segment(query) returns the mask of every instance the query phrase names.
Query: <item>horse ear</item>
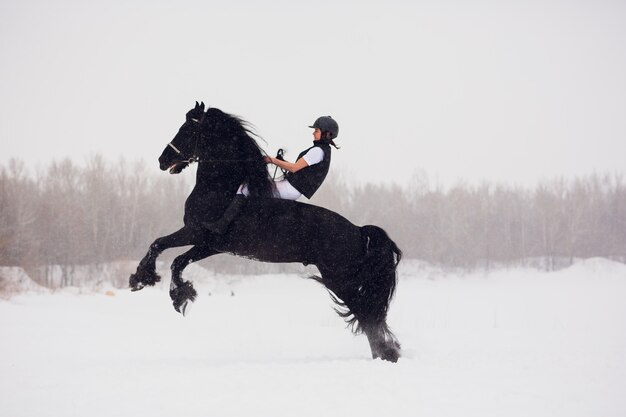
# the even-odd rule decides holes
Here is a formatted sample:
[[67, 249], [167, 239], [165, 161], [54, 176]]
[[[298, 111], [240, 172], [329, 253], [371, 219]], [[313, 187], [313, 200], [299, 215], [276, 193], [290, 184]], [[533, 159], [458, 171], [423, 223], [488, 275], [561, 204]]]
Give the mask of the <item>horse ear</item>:
[[196, 100], [195, 104], [195, 108], [196, 110], [199, 106], [199, 104]]
[[203, 112], [205, 108], [205, 105], [203, 101], [202, 100], [200, 107]]

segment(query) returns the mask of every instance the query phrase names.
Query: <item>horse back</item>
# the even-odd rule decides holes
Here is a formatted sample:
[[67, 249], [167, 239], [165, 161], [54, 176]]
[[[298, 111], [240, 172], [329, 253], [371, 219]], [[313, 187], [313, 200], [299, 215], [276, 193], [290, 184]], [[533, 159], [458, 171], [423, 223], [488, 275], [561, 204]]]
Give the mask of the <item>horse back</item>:
[[229, 232], [224, 237], [220, 250], [268, 262], [296, 262], [308, 264], [323, 264], [345, 263], [351, 259], [361, 259], [363, 252], [363, 244], [359, 227], [353, 224], [344, 217], [333, 211], [317, 206], [288, 200], [274, 199], [257, 199], [251, 198], [239, 217], [232, 222]]

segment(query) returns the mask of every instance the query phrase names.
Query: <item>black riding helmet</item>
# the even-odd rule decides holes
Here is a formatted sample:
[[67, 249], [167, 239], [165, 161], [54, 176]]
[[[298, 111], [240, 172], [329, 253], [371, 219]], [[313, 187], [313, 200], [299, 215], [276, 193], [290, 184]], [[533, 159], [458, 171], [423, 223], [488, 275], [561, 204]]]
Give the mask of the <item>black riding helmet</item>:
[[337, 122], [330, 116], [323, 116], [318, 118], [310, 128], [317, 128], [324, 132], [329, 132], [329, 140], [335, 139], [338, 135], [339, 128]]

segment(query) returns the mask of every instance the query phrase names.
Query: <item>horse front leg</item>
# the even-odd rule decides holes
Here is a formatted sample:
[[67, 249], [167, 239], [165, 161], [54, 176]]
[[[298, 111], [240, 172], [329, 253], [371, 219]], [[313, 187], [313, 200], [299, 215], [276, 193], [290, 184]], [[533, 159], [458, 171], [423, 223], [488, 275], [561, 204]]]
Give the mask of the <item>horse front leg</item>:
[[140, 262], [135, 273], [129, 277], [129, 285], [132, 291], [137, 291], [142, 289], [146, 286], [154, 286], [161, 279], [156, 270], [156, 260], [161, 253], [165, 250], [174, 247], [183, 246], [191, 244], [190, 240], [191, 236], [187, 228], [184, 227], [169, 235], [157, 239], [151, 244], [147, 253]]
[[172, 278], [170, 288], [170, 294], [175, 310], [185, 316], [191, 301], [194, 302], [198, 294], [190, 281], [183, 280], [182, 275], [183, 270], [191, 263], [198, 261], [212, 255], [220, 253], [207, 245], [196, 245], [188, 251], [176, 257], [171, 266]]

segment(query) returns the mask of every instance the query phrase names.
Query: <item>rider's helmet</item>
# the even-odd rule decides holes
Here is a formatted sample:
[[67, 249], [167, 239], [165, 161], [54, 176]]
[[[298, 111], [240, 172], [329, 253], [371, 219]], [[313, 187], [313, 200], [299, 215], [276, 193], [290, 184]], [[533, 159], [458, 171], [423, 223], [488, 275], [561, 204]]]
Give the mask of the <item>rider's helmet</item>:
[[330, 116], [323, 116], [318, 118], [317, 118], [313, 125], [308, 127], [312, 128], [316, 128], [320, 129], [323, 133], [327, 131], [327, 138], [331, 140], [337, 138], [339, 129], [337, 122]]

